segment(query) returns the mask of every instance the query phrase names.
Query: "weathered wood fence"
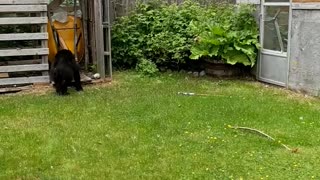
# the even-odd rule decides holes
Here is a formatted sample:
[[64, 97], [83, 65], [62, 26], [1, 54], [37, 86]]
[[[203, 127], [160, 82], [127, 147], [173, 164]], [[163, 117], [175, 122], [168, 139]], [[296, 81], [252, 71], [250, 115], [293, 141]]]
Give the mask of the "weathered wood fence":
[[[47, 15], [47, 8], [48, 0], [0, 0], [0, 27], [1, 25], [0, 34], [0, 85], [7, 85], [30, 84], [36, 83], [49, 82], [48, 71], [48, 41], [47, 24], [48, 20]], [[25, 42], [22, 47], [21, 44], [17, 45], [16, 41], [21, 41]], [[9, 31], [5, 31], [6, 28], [11, 30]]]
[[[134, 9], [136, 4], [139, 0], [111, 0], [110, 14], [111, 18], [110, 16], [112, 22], [118, 17], [120, 17], [126, 15]], [[198, 2], [202, 5], [206, 6], [215, 3], [234, 3], [237, 1], [235, 0], [195, 0]], [[160, 0], [158, 1], [163, 1], [169, 4], [175, 3], [180, 4], [184, 2], [184, 0]], [[140, 0], [140, 2], [146, 2], [151, 0]]]

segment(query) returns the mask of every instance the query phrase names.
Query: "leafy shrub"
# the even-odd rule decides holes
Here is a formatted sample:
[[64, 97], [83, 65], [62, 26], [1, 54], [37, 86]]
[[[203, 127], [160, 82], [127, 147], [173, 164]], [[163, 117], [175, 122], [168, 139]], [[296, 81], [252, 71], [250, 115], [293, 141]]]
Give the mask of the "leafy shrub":
[[242, 6], [238, 7], [231, 5], [203, 7], [196, 3], [191, 1], [186, 1], [181, 5], [174, 4], [170, 5], [164, 4], [163, 1], [152, 1], [147, 4], [142, 3], [138, 3], [134, 12], [127, 16], [119, 18], [113, 27], [112, 37], [113, 59], [114, 66], [118, 68], [131, 68], [135, 67], [139, 71], [150, 73], [156, 72], [156, 67], [163, 66], [177, 68], [188, 59], [199, 59], [203, 57], [211, 57], [223, 59], [230, 64], [241, 63], [247, 65], [254, 65], [256, 57], [256, 51], [259, 46], [258, 41], [258, 31], [256, 23], [252, 15], [254, 9], [250, 6]]
[[236, 6], [224, 5], [226, 6], [214, 7], [206, 11], [208, 11], [207, 15], [201, 17], [197, 20], [190, 23], [190, 26], [192, 30], [197, 36], [195, 44], [191, 47], [191, 59], [198, 59], [202, 57], [212, 57], [219, 58], [232, 65], [239, 63], [252, 66], [256, 63], [257, 50], [259, 47], [258, 36], [259, 34], [256, 22], [252, 14], [255, 10], [254, 6], [246, 5]]
[[113, 27], [112, 38], [112, 42], [114, 65], [119, 68], [134, 68], [140, 59], [147, 59], [159, 66], [177, 66], [181, 63], [184, 63], [187, 58], [189, 60], [190, 50], [193, 40], [193, 36], [190, 32], [189, 25], [192, 20], [194, 20], [199, 12], [200, 6], [194, 3], [186, 2], [180, 6], [174, 4], [168, 5], [160, 3], [138, 4], [135, 12], [127, 16], [120, 18]]
[[141, 73], [145, 75], [147, 75], [151, 76], [155, 74], [155, 73], [159, 71], [156, 65], [152, 62], [145, 59], [141, 59], [136, 66], [136, 70]]

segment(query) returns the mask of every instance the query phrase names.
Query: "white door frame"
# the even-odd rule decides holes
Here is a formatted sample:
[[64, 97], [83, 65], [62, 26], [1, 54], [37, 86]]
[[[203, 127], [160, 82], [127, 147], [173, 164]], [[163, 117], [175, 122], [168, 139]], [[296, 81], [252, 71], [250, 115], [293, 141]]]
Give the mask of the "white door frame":
[[[259, 17], [260, 23], [260, 43], [262, 48], [259, 52], [258, 66], [257, 71], [257, 76], [258, 80], [269, 83], [281, 86], [288, 87], [289, 67], [291, 40], [291, 29], [292, 13], [292, 9], [291, 4], [292, 6], [292, 0], [288, 2], [265, 2], [265, 0], [261, 0], [260, 19]], [[263, 49], [264, 31], [264, 26], [265, 6], [285, 6], [289, 7], [288, 27], [288, 31], [287, 52], [273, 51], [274, 50]], [[287, 64], [286, 69], [283, 69], [283, 71], [287, 71], [285, 79], [285, 82], [281, 82], [271, 79], [269, 79], [261, 77], [262, 65], [261, 61], [263, 54], [278, 57], [286, 58], [287, 62]]]

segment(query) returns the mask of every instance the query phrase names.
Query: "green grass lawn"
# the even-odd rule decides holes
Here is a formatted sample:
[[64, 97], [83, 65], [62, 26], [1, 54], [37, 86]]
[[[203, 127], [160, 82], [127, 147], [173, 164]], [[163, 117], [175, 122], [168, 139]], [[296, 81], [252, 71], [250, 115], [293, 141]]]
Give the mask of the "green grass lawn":
[[[0, 96], [0, 179], [145, 179], [282, 179], [320, 179], [320, 101], [275, 88], [267, 88], [263, 85], [255, 82], [206, 78], [195, 79], [185, 74], [165, 74], [154, 78], [143, 77], [131, 72], [116, 73], [112, 85], [104, 86], [86, 86], [83, 93], [72, 92], [69, 97], [58, 97], [51, 91], [43, 95], [27, 94], [28, 95]], [[252, 133], [230, 129], [228, 125], [256, 128], [263, 131], [292, 148], [299, 148], [299, 153], [291, 153], [277, 143]], [[200, 93], [209, 96], [188, 96], [176, 95], [180, 91]]]

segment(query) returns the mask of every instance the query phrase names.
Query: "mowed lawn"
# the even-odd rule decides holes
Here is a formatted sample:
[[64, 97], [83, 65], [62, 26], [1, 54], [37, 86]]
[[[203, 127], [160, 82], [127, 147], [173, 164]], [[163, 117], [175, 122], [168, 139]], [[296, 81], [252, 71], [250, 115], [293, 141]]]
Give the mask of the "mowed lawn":
[[[0, 96], [0, 179], [145, 179], [283, 179], [320, 179], [320, 101], [277, 88], [272, 88], [253, 81], [229, 80], [222, 80], [211, 78], [193, 78], [185, 74], [164, 74], [157, 77], [142, 77], [132, 72], [115, 73], [114, 81], [111, 85], [99, 86], [85, 86], [85, 92], [79, 93], [72, 91], [69, 97], [58, 97], [51, 91], [41, 95], [31, 94], [9, 96], [5, 95]], [[299, 148], [298, 153], [291, 153], [279, 144], [253, 133], [231, 129], [228, 125], [249, 127], [259, 129], [292, 148]], [[178, 95], [177, 92], [192, 92], [206, 95], [204, 96], [188, 96]]]

